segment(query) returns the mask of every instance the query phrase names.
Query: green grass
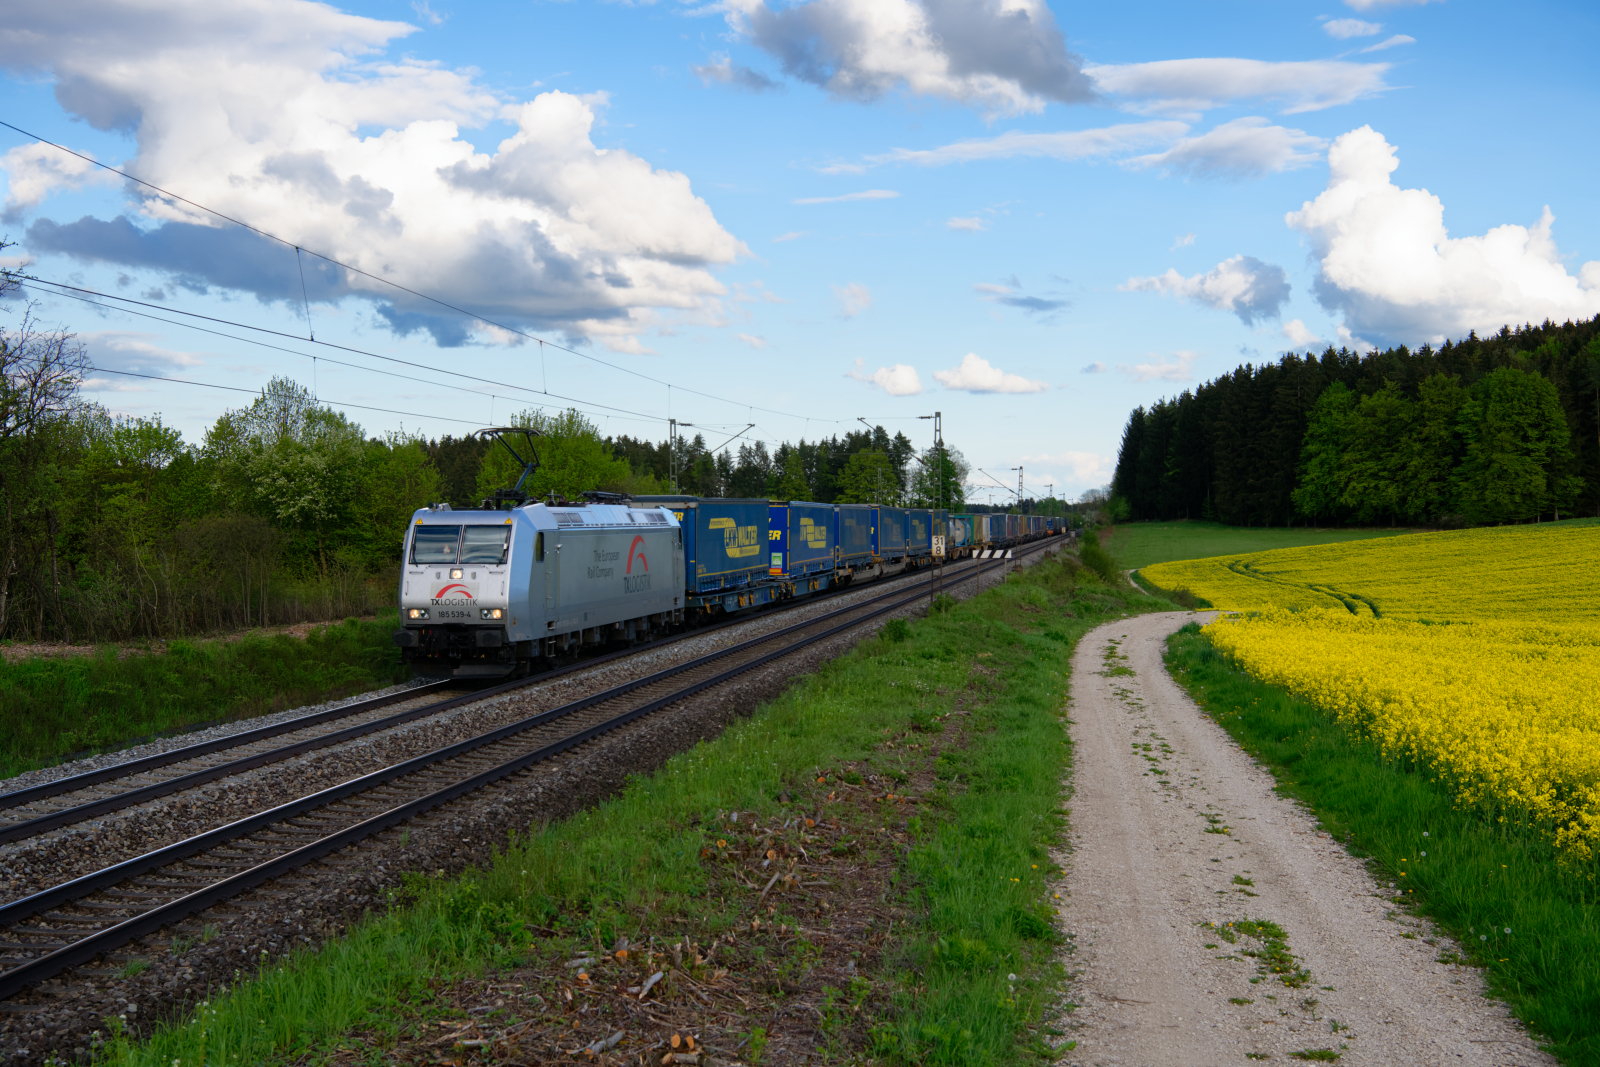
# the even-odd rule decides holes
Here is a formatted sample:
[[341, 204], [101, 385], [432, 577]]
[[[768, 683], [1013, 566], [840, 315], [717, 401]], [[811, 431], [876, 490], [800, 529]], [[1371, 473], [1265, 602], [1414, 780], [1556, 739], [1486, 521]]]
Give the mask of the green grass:
[[[143, 1044], [115, 1041], [106, 1058], [120, 1064], [319, 1062], [344, 1044], [378, 1056], [452, 979], [513, 966], [524, 952], [548, 959], [625, 934], [635, 940], [663, 930], [692, 930], [705, 939], [748, 926], [752, 914], [779, 924], [796, 918], [751, 911], [750, 894], [711, 892], [720, 843], [740, 845], [724, 812], [756, 812], [756, 822], [811, 804], [827, 813], [826, 786], [814, 784], [844, 763], [870, 763], [874, 773], [898, 780], [922, 755], [881, 746], [885, 734], [922, 728], [963, 700], [963, 748], [933, 765], [940, 784], [912, 818], [886, 812], [907, 835], [896, 881], [914, 921], [894, 928], [882, 973], [873, 976], [878, 1014], [865, 1039], [880, 1062], [980, 1065], [1034, 1061], [1041, 1050], [1030, 1037], [1060, 985], [1050, 910], [1055, 873], [1045, 852], [1063, 831], [1062, 781], [1070, 753], [1063, 715], [1070, 654], [1077, 637], [1106, 618], [1169, 606], [1124, 587], [1108, 587], [1071, 563], [1057, 560], [1030, 568], [977, 598], [858, 646], [717, 737], [673, 758], [659, 772], [633, 779], [620, 796], [572, 819], [532, 831], [483, 872], [412, 882], [412, 900], [360, 925], [346, 938], [263, 967], [257, 978], [213, 999], [188, 1023], [167, 1027]], [[527, 923], [544, 931], [528, 945]]]
[[122, 655], [112, 646], [85, 656], [40, 656], [0, 663], [0, 779], [56, 762], [72, 754], [115, 750], [143, 738], [218, 720], [236, 719], [330, 699], [399, 682], [408, 674], [389, 638], [397, 622], [393, 615], [372, 620], [353, 620], [314, 629], [305, 640], [285, 635], [170, 642], [165, 650]]
[[1409, 910], [1427, 916], [1461, 942], [1467, 960], [1483, 967], [1491, 987], [1566, 1065], [1600, 1066], [1600, 886], [1581, 873], [1565, 869], [1541, 834], [1490, 822], [1453, 804], [1450, 792], [1407, 766], [1380, 758], [1374, 745], [1351, 735], [1322, 710], [1245, 674], [1226, 661], [1193, 624], [1171, 638], [1167, 662], [1175, 677], [1240, 744], [1277, 775], [1280, 791], [1303, 801], [1333, 835], [1359, 855], [1370, 857], [1377, 873]]
[[1236, 527], [1212, 522], [1186, 521], [1127, 523], [1117, 526], [1113, 534], [1104, 538], [1105, 546], [1122, 569], [1133, 569], [1168, 561], [1207, 558], [1220, 555], [1384, 537], [1416, 532], [1412, 529], [1338, 529], [1255, 527]]

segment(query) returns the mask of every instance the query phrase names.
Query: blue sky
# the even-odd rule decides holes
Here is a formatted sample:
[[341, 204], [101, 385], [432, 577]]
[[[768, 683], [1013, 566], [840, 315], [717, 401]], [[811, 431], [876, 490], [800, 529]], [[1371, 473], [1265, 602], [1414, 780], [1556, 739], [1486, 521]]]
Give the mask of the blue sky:
[[[719, 438], [743, 428], [772, 442], [844, 431], [863, 416], [927, 442], [926, 413], [943, 411], [948, 442], [1006, 482], [1025, 464], [1029, 492], [1078, 492], [1106, 481], [1127, 410], [1248, 362], [1327, 345], [1415, 344], [1516, 322], [1600, 314], [1600, 207], [1592, 193], [1597, 86], [1585, 48], [1600, 25], [1593, 5], [1382, 2], [1046, 5], [1042, 0], [735, 0], [719, 3], [362, 3], [334, 7], [289, 0], [147, 4], [71, 0], [29, 7], [0, 31], [1, 119], [282, 237], [280, 245], [130, 186], [20, 134], [0, 129], [8, 257], [38, 278], [144, 302], [147, 315], [191, 311], [294, 336], [211, 328], [276, 344], [274, 350], [30, 288], [41, 318], [76, 330], [98, 368], [87, 390], [115, 413], [161, 417], [191, 438], [249, 394], [110, 374], [120, 370], [254, 391], [277, 373], [305, 382], [372, 431], [463, 432], [529, 405], [576, 401], [608, 432], [663, 438], [669, 414]], [[585, 354], [562, 352], [306, 258], [311, 323], [318, 339], [361, 351], [308, 344], [294, 244]]]

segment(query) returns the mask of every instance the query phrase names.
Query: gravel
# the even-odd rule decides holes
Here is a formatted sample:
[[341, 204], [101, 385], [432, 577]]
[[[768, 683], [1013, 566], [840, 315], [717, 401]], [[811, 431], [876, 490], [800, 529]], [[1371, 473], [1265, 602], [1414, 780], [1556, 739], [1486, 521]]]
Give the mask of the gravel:
[[[132, 944], [100, 967], [70, 972], [7, 1003], [13, 1010], [0, 1015], [0, 1057], [13, 1064], [43, 1063], [53, 1056], [84, 1058], [95, 1048], [94, 1031], [106, 1032], [106, 1017], [123, 1013], [133, 1034], [147, 1033], [157, 1021], [184, 1013], [207, 991], [293, 949], [316, 945], [384, 907], [406, 871], [453, 872], [490, 863], [496, 847], [533, 824], [567, 817], [621, 791], [629, 776], [656, 770], [671, 756], [717, 734], [801, 677], [873, 633], [890, 618], [920, 616], [926, 604], [919, 601], [863, 627], [816, 644], [594, 740], [556, 759], [547, 761], [195, 917], [168, 934], [194, 941], [182, 954], [172, 953], [170, 938]], [[402, 728], [396, 734], [431, 731], [436, 741], [470, 717], [480, 727], [492, 716], [523, 714], [803, 620], [881, 592], [892, 583], [877, 583], [851, 594], [633, 656]], [[207, 787], [144, 806], [151, 811], [125, 819], [125, 832], [105, 826], [54, 834], [55, 845], [39, 844], [21, 873], [12, 875], [19, 848], [0, 853], [0, 869], [19, 882], [56, 885], [64, 875], [49, 862], [64, 862], [83, 873], [111, 862], [114, 847], [148, 849], [194, 831], [167, 832], [167, 822], [194, 827], [211, 824], [214, 812], [196, 799]], [[229, 791], [257, 798], [252, 810], [292, 782], [302, 795], [309, 769], [288, 762], [261, 771], [278, 772], [278, 785], [246, 786], [231, 778]], [[115, 971], [127, 957], [148, 960], [151, 966], [129, 979]], [[946, 582], [946, 591], [959, 599], [970, 595], [972, 583]], [[386, 734], [349, 745], [383, 746]], [[337, 749], [314, 754], [338, 760]], [[225, 796], [204, 803], [228, 804]], [[200, 940], [209, 925], [215, 936]]]

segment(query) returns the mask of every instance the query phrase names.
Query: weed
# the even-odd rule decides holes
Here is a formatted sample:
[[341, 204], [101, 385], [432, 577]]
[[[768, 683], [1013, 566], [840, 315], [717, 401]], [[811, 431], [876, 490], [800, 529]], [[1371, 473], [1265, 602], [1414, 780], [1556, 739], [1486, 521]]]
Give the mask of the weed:
[[1228, 1002], [1237, 1005], [1248, 1005], [1254, 1003], [1253, 999], [1240, 997], [1231, 997]]
[[1341, 1059], [1342, 1054], [1334, 1050], [1326, 1048], [1318, 1048], [1316, 1049], [1307, 1049], [1288, 1053], [1291, 1058], [1304, 1061], [1325, 1062], [1334, 1062]]
[[131, 978], [149, 969], [150, 961], [143, 959], [129, 959], [118, 972], [118, 977], [124, 979]]

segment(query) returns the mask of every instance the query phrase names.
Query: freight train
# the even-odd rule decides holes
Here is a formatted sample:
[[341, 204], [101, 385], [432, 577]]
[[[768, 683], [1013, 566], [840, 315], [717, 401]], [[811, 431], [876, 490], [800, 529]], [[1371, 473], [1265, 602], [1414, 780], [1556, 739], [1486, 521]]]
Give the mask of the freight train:
[[[623, 497], [594, 493], [585, 501], [529, 501], [520, 490], [537, 465], [531, 433], [495, 427], [478, 435], [504, 444], [525, 466], [518, 483], [468, 510], [435, 503], [414, 513], [404, 540], [399, 596], [402, 627], [393, 636], [404, 660], [422, 676], [490, 679], [518, 675], [600, 645], [625, 645], [649, 640], [671, 629], [853, 583], [933, 566], [935, 538], [942, 538], [947, 561], [1062, 533], [1059, 521], [1036, 516], [949, 514], [946, 510], [679, 495]], [[520, 449], [508, 438], [522, 436]]]

